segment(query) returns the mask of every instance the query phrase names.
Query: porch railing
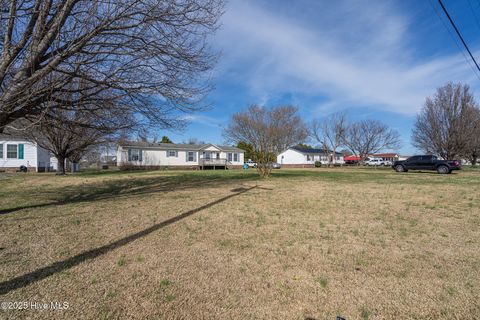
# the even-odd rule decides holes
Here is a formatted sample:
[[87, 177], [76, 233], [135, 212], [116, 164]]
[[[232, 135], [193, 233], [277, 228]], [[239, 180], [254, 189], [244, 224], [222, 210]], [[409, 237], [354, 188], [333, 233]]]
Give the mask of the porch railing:
[[199, 159], [199, 164], [205, 166], [216, 166], [214, 165], [221, 166], [227, 166], [229, 162], [228, 161], [227, 159], [221, 158], [220, 159], [214, 158], [203, 158]]

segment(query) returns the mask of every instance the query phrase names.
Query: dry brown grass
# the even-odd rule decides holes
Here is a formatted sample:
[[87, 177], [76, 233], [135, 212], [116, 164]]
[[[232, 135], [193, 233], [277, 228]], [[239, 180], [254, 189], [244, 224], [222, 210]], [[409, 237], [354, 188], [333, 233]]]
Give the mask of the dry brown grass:
[[[338, 169], [277, 170], [271, 179], [260, 181], [251, 173], [236, 172], [144, 172], [58, 177], [50, 175], [16, 175], [0, 179], [0, 285], [0, 301], [69, 302], [69, 309], [62, 311], [0, 311], [0, 318], [66, 319], [335, 319], [336, 314], [351, 319], [480, 319], [480, 172], [464, 172], [452, 175], [435, 175], [427, 173], [396, 174], [388, 170]], [[132, 236], [155, 225], [148, 233]], [[182, 219], [161, 223], [183, 214]]]

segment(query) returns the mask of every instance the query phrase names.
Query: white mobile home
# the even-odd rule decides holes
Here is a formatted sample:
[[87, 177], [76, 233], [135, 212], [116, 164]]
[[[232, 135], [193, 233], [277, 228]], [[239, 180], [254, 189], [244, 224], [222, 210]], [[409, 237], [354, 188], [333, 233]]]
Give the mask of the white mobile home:
[[41, 172], [56, 170], [57, 166], [56, 159], [50, 155], [50, 152], [39, 146], [34, 142], [28, 139], [7, 135], [0, 135], [0, 171], [17, 171], [22, 166], [28, 167], [28, 171]]
[[334, 164], [344, 164], [343, 154], [338, 152], [333, 153], [333, 152], [329, 150], [310, 148], [306, 148], [295, 146], [289, 148], [281, 153], [277, 157], [277, 162], [281, 164], [284, 167], [313, 167], [317, 161], [321, 162], [323, 164], [333, 163]]
[[124, 142], [119, 144], [117, 151], [117, 166], [122, 167], [138, 167], [159, 168], [182, 169], [201, 169], [212, 168], [217, 169], [240, 168], [244, 162], [244, 150], [235, 147], [223, 146], [219, 146], [212, 144], [201, 144], [203, 145], [189, 144], [155, 143], [142, 142]]

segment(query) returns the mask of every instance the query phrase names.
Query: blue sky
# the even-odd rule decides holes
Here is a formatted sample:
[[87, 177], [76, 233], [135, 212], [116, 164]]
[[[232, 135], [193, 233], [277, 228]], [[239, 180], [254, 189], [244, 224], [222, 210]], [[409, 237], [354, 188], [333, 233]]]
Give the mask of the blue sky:
[[[223, 144], [222, 131], [233, 113], [240, 111], [254, 103], [269, 106], [280, 104], [292, 104], [298, 106], [305, 121], [324, 117], [341, 110], [347, 111], [351, 120], [371, 118], [380, 120], [399, 131], [403, 140], [401, 154], [411, 154], [417, 152], [411, 145], [410, 136], [415, 116], [422, 106], [426, 96], [432, 95], [437, 87], [449, 81], [468, 83], [478, 99], [479, 79], [463, 54], [467, 54], [445, 18], [437, 0], [405, 1], [371, 0], [355, 1], [351, 0], [333, 1], [303, 0], [298, 1], [232, 0], [227, 4], [221, 28], [210, 41], [214, 49], [221, 51], [221, 58], [212, 75], [215, 88], [207, 98], [213, 107], [207, 111], [189, 115], [189, 126], [182, 132], [162, 132], [178, 143], [192, 137], [209, 142]], [[443, 0], [477, 59], [479, 60], [480, 0]]]

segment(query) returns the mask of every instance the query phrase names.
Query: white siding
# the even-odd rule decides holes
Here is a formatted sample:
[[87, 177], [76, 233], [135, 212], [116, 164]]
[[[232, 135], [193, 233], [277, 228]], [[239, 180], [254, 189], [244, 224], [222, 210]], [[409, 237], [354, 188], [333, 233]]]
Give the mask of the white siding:
[[[319, 161], [323, 164], [328, 164], [328, 155], [310, 154], [310, 155], [302, 153], [293, 149], [288, 149], [277, 156], [277, 162], [281, 164], [294, 164], [298, 165], [307, 164], [313, 164], [317, 161]], [[335, 156], [340, 159], [334, 159], [333, 163], [340, 164], [344, 164], [344, 159], [342, 155]]]
[[[3, 156], [0, 160], [0, 168], [18, 168], [22, 165], [26, 166], [29, 168], [37, 168], [37, 147], [35, 143], [24, 140], [14, 140], [0, 139], [0, 145], [3, 145]], [[24, 146], [24, 159], [18, 159], [18, 146], [17, 149], [17, 159], [7, 159], [7, 144], [17, 145], [22, 143]]]
[[307, 162], [307, 156], [295, 150], [291, 149], [287, 149], [287, 150], [281, 153], [277, 156], [277, 162], [281, 164], [307, 164], [312, 162]]
[[[123, 164], [130, 164], [138, 166], [187, 166], [198, 165], [203, 157], [203, 152], [211, 151], [211, 159], [216, 159], [216, 154], [218, 151], [220, 159], [227, 159], [227, 152], [221, 151], [219, 149], [212, 146], [199, 151], [191, 150], [191, 151], [195, 152], [195, 162], [187, 161], [187, 150], [176, 150], [177, 156], [175, 157], [167, 156], [168, 150], [148, 149], [142, 149], [142, 161], [128, 161], [128, 148], [124, 148], [119, 146], [117, 150], [117, 165], [120, 166]], [[243, 165], [244, 161], [244, 152], [236, 152], [232, 151], [231, 153], [238, 153], [238, 161], [232, 161], [231, 165]], [[133, 147], [129, 149], [141, 149], [139, 148]]]
[[50, 162], [50, 166], [55, 172], [58, 168], [58, 161], [55, 157], [51, 155], [49, 160]]

